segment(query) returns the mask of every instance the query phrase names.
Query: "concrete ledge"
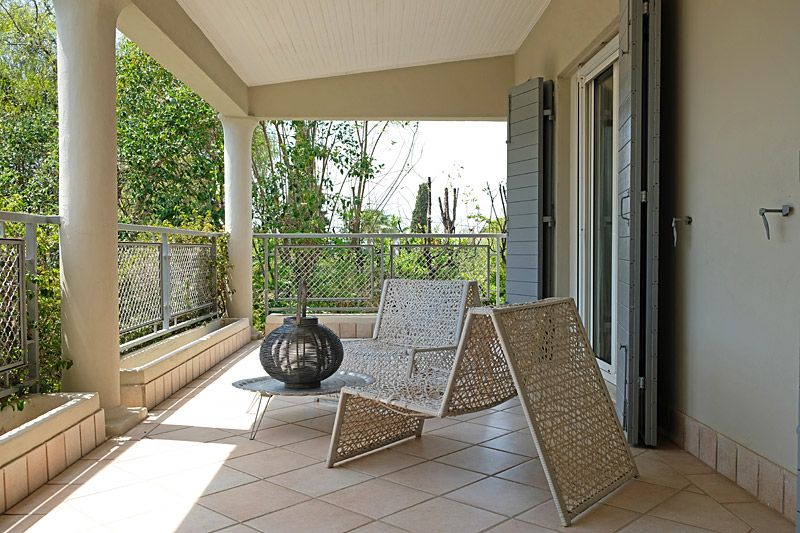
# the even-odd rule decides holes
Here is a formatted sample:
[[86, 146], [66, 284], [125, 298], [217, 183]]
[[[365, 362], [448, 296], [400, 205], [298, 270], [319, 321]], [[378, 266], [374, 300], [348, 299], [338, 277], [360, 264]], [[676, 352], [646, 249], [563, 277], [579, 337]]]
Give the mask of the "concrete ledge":
[[99, 406], [99, 395], [95, 393], [61, 393], [42, 395], [32, 395], [23, 411], [11, 411], [7, 409], [0, 412], [0, 426], [6, 430], [0, 437], [0, 492], [4, 493], [5, 498], [0, 498], [0, 512], [10, 508], [106, 440], [105, 413]]
[[129, 407], [144, 407], [151, 409], [178, 390], [248, 343], [251, 337], [250, 326], [248, 319], [221, 319], [188, 331], [134, 352], [124, 357], [121, 362], [120, 379], [122, 405]]
[[[377, 314], [352, 314], [348, 313], [334, 314], [320, 313], [312, 315], [319, 318], [320, 323], [328, 327], [336, 333], [341, 339], [366, 338], [371, 338], [373, 335]], [[286, 314], [271, 313], [267, 318], [265, 324], [265, 334], [267, 335], [284, 323], [282, 319], [292, 315]]]

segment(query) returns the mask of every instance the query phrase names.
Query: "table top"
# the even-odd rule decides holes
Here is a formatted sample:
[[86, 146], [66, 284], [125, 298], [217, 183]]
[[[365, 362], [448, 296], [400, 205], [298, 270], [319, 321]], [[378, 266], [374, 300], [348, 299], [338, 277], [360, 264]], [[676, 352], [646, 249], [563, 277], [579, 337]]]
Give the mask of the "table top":
[[285, 387], [284, 383], [269, 376], [264, 376], [240, 380], [231, 384], [235, 387], [244, 390], [266, 394], [282, 396], [318, 396], [338, 393], [344, 387], [349, 386], [353, 387], [367, 385], [376, 381], [373, 377], [366, 374], [345, 370], [341, 370], [321, 382], [319, 387], [313, 388], [298, 389]]

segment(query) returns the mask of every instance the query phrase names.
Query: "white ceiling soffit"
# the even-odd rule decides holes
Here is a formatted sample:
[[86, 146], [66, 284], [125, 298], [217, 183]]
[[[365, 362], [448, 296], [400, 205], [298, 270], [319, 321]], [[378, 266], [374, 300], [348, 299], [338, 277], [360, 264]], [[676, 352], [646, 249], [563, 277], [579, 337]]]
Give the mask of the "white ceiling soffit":
[[549, 0], [196, 0], [177, 0], [182, 7], [247, 85], [256, 86], [291, 81], [511, 54], [517, 50], [547, 6]]

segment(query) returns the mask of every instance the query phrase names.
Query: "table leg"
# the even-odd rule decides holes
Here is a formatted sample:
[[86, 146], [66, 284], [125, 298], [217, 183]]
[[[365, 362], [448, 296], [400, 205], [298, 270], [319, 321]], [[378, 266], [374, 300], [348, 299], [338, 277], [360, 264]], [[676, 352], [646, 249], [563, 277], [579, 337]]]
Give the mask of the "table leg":
[[253, 425], [250, 436], [250, 440], [254, 440], [255, 435], [259, 429], [270, 403], [273, 396], [271, 395], [267, 395], [267, 401], [263, 411], [259, 414], [260, 409], [262, 400], [265, 395], [263, 394], [259, 394], [258, 404]]

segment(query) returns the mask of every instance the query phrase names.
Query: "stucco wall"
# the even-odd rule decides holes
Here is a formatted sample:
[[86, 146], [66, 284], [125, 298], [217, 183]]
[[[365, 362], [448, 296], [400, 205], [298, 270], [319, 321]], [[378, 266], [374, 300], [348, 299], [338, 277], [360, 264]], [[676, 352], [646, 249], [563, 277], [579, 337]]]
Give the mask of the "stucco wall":
[[675, 21], [674, 120], [676, 200], [676, 215], [691, 215], [695, 223], [681, 235], [675, 258], [675, 404], [678, 409], [792, 471], [795, 467], [800, 323], [800, 213], [787, 218], [771, 217], [772, 240], [768, 242], [757, 209], [791, 203], [800, 207], [800, 35], [800, 3], [795, 0], [772, 0], [762, 8], [745, 1], [682, 0], [678, 3]]

